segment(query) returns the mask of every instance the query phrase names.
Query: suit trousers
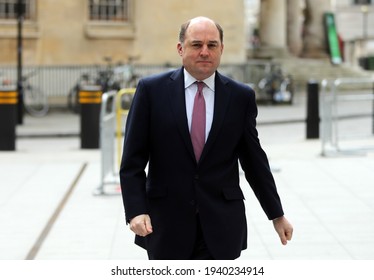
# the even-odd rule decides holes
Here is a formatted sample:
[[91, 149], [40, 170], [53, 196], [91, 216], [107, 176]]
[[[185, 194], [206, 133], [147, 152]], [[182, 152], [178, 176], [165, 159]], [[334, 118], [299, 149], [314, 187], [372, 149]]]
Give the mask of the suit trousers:
[[190, 259], [193, 260], [212, 260], [214, 259], [212, 255], [210, 253], [205, 241], [203, 234], [199, 217], [199, 213], [196, 216], [197, 221], [196, 225], [196, 239], [194, 247], [193, 252]]
[[[214, 260], [213, 256], [210, 253], [205, 241], [203, 234], [199, 217], [199, 214], [196, 214], [196, 238], [194, 246], [193, 251], [189, 259], [192, 260]], [[148, 256], [149, 260], [155, 260], [154, 256], [149, 252], [148, 251]]]

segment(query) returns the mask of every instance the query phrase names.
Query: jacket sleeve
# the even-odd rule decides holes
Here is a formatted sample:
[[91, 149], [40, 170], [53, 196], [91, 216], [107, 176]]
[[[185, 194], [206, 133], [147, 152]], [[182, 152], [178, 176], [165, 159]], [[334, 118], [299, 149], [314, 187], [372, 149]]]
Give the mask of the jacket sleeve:
[[144, 83], [140, 81], [133, 99], [126, 122], [125, 135], [121, 164], [119, 173], [121, 186], [122, 195], [127, 222], [132, 218], [138, 215], [147, 213], [147, 207], [145, 190], [146, 180], [146, 174], [145, 170], [149, 157], [148, 132], [149, 134], [149, 111], [150, 105]]
[[283, 215], [283, 211], [281, 201], [277, 191], [276, 185], [271, 171], [266, 153], [261, 147], [256, 126], [257, 108], [255, 100], [255, 94], [251, 92], [246, 115], [246, 118], [244, 132], [240, 145], [239, 159], [247, 180], [253, 190], [265, 213], [270, 220], [274, 219]]

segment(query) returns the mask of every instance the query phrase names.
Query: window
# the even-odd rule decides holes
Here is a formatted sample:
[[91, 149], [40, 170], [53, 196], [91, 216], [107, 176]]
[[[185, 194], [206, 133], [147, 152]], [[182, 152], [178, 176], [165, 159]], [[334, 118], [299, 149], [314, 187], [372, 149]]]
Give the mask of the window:
[[[0, 0], [0, 19], [3, 20], [13, 20], [17, 19], [18, 15], [18, 0]], [[24, 19], [28, 20], [36, 18], [35, 17], [35, 0], [23, 0]]]
[[87, 0], [87, 16], [88, 20], [85, 24], [85, 35], [91, 39], [133, 39], [135, 35], [133, 12], [135, 5], [135, 0]]
[[128, 0], [89, 0], [89, 19], [93, 21], [114, 21], [125, 22], [129, 21], [129, 7]]

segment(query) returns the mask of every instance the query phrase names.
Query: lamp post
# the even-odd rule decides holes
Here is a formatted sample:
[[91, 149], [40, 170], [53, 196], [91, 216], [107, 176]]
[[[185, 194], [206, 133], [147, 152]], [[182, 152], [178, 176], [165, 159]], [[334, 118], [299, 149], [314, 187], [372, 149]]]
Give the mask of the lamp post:
[[25, 10], [25, 5], [24, 0], [18, 0], [17, 3], [17, 35], [18, 33], [17, 40], [17, 86], [18, 96], [17, 119], [17, 123], [19, 124], [23, 124], [23, 116], [24, 112], [23, 105], [23, 95], [22, 72], [22, 28]]

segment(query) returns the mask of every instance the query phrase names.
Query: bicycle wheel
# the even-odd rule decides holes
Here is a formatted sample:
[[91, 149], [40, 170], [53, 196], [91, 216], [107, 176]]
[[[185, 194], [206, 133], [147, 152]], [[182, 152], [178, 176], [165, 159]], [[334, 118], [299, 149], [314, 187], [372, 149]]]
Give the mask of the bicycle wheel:
[[47, 114], [49, 110], [49, 106], [48, 102], [47, 97], [39, 88], [29, 85], [24, 88], [24, 106], [26, 111], [32, 116], [38, 117], [42, 117], [46, 115]]
[[67, 101], [68, 109], [72, 112], [76, 114], [80, 113], [79, 95], [79, 86], [75, 86], [69, 91]]

